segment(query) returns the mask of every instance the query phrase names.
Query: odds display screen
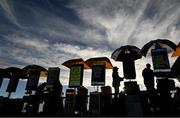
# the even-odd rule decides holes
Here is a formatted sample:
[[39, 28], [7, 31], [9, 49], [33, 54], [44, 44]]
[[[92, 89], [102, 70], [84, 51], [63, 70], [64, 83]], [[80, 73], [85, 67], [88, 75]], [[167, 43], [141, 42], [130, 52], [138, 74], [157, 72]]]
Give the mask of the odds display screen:
[[166, 48], [161, 48], [159, 49], [153, 49], [151, 50], [152, 58], [153, 65], [154, 69], [155, 76], [169, 76], [169, 75], [171, 71], [168, 57], [167, 50]]
[[61, 68], [55, 67], [50, 67], [49, 69], [48, 67], [48, 71], [47, 82], [47, 86], [45, 87], [49, 88], [52, 88], [55, 81], [59, 79], [60, 69]]
[[82, 85], [83, 75], [83, 64], [79, 64], [71, 66], [70, 71], [69, 86], [70, 87], [78, 87]]
[[92, 74], [91, 85], [105, 85], [105, 65], [93, 65], [92, 68]]

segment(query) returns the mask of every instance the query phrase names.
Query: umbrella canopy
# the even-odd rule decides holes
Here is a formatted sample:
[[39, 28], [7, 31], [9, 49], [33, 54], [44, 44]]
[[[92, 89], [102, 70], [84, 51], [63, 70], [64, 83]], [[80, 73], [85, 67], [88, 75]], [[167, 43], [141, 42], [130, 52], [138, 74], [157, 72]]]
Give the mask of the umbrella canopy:
[[118, 48], [112, 53], [111, 58], [115, 60], [116, 61], [122, 61], [133, 60], [133, 61], [141, 58], [142, 57], [141, 52], [141, 51], [138, 47], [131, 45], [126, 45], [124, 46], [120, 46], [122, 47]]
[[172, 57], [176, 56], [180, 56], [180, 43], [179, 43], [175, 51], [172, 55]]
[[112, 69], [113, 68], [112, 64], [109, 59], [110, 58], [104, 57], [98, 57], [94, 58], [91, 58], [85, 61], [85, 63], [87, 63], [91, 68], [93, 65], [94, 64], [104, 64], [106, 69]]
[[172, 76], [173, 77], [180, 77], [180, 57], [178, 57], [172, 66], [171, 70]]
[[4, 74], [3, 74], [5, 78], [11, 78], [13, 76], [18, 77], [22, 77], [22, 69], [15, 67], [9, 67], [5, 69], [4, 70]]
[[83, 59], [79, 58], [80, 59], [73, 59], [66, 61], [63, 63], [61, 64], [69, 68], [71, 68], [71, 66], [78, 64], [83, 64], [84, 65], [84, 69], [90, 69], [90, 67], [85, 63]]
[[23, 75], [28, 75], [28, 74], [33, 72], [34, 71], [39, 71], [39, 72], [43, 71], [47, 71], [48, 70], [43, 67], [38, 65], [29, 65], [27, 66], [22, 69], [23, 73]]
[[0, 87], [1, 87], [4, 76], [4, 69], [0, 68]]
[[176, 44], [171, 41], [167, 39], [155, 39], [157, 40], [153, 40], [147, 43], [143, 46], [141, 50], [142, 54], [142, 55], [146, 57], [147, 54], [150, 54], [150, 49], [159, 48], [166, 48], [168, 53], [169, 53], [173, 52], [176, 48]]
[[47, 77], [48, 75], [48, 71], [41, 71], [40, 73], [40, 77]]
[[4, 72], [5, 70], [1, 68], [0, 69], [0, 77], [3, 77], [4, 76]]
[[9, 78], [10, 80], [8, 84], [8, 86], [6, 90], [6, 92], [9, 92], [8, 98], [9, 96], [10, 98], [11, 92], [15, 92], [20, 78], [22, 78], [22, 69], [15, 67], [9, 67], [5, 69], [4, 72], [4, 76], [5, 78]]

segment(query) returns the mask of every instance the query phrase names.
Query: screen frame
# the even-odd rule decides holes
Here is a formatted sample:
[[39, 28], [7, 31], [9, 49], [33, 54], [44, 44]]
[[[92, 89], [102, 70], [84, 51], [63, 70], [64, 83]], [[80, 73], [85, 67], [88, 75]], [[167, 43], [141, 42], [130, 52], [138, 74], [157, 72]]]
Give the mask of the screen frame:
[[[163, 77], [163, 76], [165, 77], [169, 77], [171, 72], [171, 70], [168, 56], [167, 49], [165, 48], [161, 48], [157, 49], [151, 49], [152, 60], [154, 72], [155, 76], [160, 77], [160, 76]], [[157, 56], [161, 56], [160, 61], [159, 58]], [[158, 65], [158, 61], [160, 66], [156, 66]]]
[[[46, 88], [49, 89], [53, 88], [54, 82], [57, 80], [59, 80], [60, 74], [60, 68], [58, 67], [52, 67], [48, 68], [48, 73], [48, 74], [46, 82], [47, 82]], [[57, 77], [54, 76], [55, 74], [49, 72], [50, 71], [54, 72], [53, 71], [53, 70], [57, 70], [57, 74], [56, 72], [57, 76]], [[53, 75], [54, 79], [51, 79], [52, 76]], [[52, 75], [51, 75], [49, 74], [53, 74]]]
[[[84, 66], [83, 64], [74, 64], [76, 65], [72, 65], [70, 68], [69, 81], [69, 88], [76, 88], [82, 86], [83, 80]], [[77, 67], [80, 67], [80, 73], [79, 77], [80, 75], [79, 81], [78, 83], [77, 79], [73, 79], [72, 76], [73, 78], [72, 73], [73, 75], [73, 70], [72, 69]], [[74, 84], [75, 83], [77, 84]]]
[[[104, 64], [96, 64], [92, 65], [92, 70], [91, 81], [91, 85], [94, 86], [104, 86], [105, 84], [105, 77], [106, 73], [105, 66]], [[103, 70], [102, 71], [101, 74], [99, 78], [94, 77], [95, 69], [95, 68], [99, 67]], [[101, 81], [97, 81], [98, 79], [103, 80]]]

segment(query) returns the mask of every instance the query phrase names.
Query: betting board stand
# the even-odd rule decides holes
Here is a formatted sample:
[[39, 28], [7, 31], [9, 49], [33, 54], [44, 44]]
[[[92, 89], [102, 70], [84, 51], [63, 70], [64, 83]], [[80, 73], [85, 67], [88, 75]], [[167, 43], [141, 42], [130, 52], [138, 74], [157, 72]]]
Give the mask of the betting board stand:
[[73, 99], [67, 99], [65, 103], [65, 106], [67, 106], [66, 111], [71, 112], [76, 112], [74, 111], [73, 110], [75, 106], [77, 91], [78, 87], [82, 86], [83, 77], [84, 65], [82, 64], [75, 64], [70, 67], [69, 83], [69, 89], [70, 87], [73, 91], [74, 89]]
[[91, 92], [90, 95], [90, 107], [89, 109], [92, 114], [96, 115], [100, 114], [100, 102], [101, 100], [100, 95], [101, 93], [99, 91], [99, 86], [104, 86], [105, 84], [105, 64], [101, 63], [94, 63], [91, 68], [92, 68], [91, 84], [91, 85], [96, 87], [97, 89], [97, 91]]

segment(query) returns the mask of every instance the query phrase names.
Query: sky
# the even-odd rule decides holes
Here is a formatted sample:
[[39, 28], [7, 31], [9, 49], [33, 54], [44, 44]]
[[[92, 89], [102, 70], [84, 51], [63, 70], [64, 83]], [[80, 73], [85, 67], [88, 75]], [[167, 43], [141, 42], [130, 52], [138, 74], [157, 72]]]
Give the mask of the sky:
[[[14, 66], [22, 68], [27, 65], [35, 64], [40, 65], [48, 69], [48, 67], [58, 67], [61, 69], [60, 76], [60, 80], [62, 84], [67, 85], [69, 76], [69, 69], [63, 66], [62, 63], [70, 59], [82, 58], [82, 59], [86, 60], [93, 57], [107, 56], [112, 63], [120, 68], [119, 71], [120, 76], [123, 76], [122, 67], [122, 62], [116, 62], [110, 58], [113, 51], [123, 45], [134, 45], [141, 48], [149, 41], [157, 39], [168, 39], [177, 44], [179, 43], [180, 35], [180, 0], [102, 0], [0, 0], [0, 68], [4, 68]], [[142, 82], [141, 72], [147, 62], [151, 63], [151, 57], [144, 58], [144, 57], [136, 61], [136, 73], [138, 82]], [[91, 70], [86, 70], [84, 76], [83, 84], [89, 86], [90, 86]], [[111, 70], [107, 70], [106, 77], [107, 85], [111, 85]], [[174, 62], [175, 58], [170, 58], [171, 66]]]

